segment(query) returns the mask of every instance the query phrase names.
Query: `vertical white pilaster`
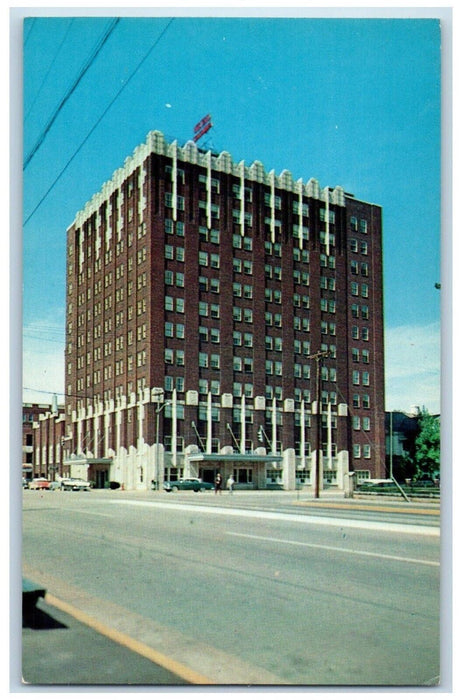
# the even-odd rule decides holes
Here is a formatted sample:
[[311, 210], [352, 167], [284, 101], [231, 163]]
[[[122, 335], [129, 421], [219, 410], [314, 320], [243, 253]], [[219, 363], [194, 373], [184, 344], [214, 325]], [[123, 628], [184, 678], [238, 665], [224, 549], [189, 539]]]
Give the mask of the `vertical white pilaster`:
[[211, 455], [212, 449], [212, 395], [209, 390], [207, 397], [207, 430], [206, 449], [207, 453]]
[[324, 191], [325, 191], [326, 213], [326, 251], [327, 255], [330, 255], [330, 204], [329, 187], [326, 187]]
[[306, 449], [305, 436], [305, 404], [303, 399], [301, 403], [300, 416], [300, 453], [301, 463], [303, 470], [305, 467], [305, 453]]
[[246, 429], [245, 412], [246, 408], [245, 399], [244, 393], [241, 398], [241, 437], [240, 441], [241, 453], [245, 453]]
[[239, 165], [240, 173], [240, 220], [241, 236], [243, 237], [245, 234], [245, 166], [244, 161], [241, 161]]
[[172, 164], [172, 172], [171, 176], [172, 180], [173, 220], [177, 222], [177, 140], [172, 145], [173, 149]]
[[211, 229], [212, 225], [211, 207], [212, 201], [211, 202], [212, 194], [212, 186], [211, 179], [212, 179], [211, 175], [212, 171], [211, 164], [211, 153], [212, 152], [208, 151], [207, 156], [207, 181], [206, 185], [207, 197], [207, 225], [208, 229]]
[[299, 210], [298, 214], [299, 224], [299, 248], [302, 249], [303, 247], [303, 181], [300, 179], [297, 184], [298, 185], [299, 203]]
[[177, 391], [175, 387], [172, 392], [172, 433], [171, 437], [172, 443], [171, 447], [172, 455], [172, 463], [175, 467], [177, 463], [177, 433], [178, 429], [177, 412]]
[[331, 405], [330, 401], [327, 406], [327, 440], [328, 462], [328, 466], [329, 470], [332, 470], [332, 422]]
[[277, 410], [276, 399], [277, 398], [273, 397], [272, 406], [272, 453], [276, 455], [277, 449]]
[[270, 197], [271, 219], [271, 242], [274, 243], [275, 241], [275, 173], [273, 169], [270, 173]]

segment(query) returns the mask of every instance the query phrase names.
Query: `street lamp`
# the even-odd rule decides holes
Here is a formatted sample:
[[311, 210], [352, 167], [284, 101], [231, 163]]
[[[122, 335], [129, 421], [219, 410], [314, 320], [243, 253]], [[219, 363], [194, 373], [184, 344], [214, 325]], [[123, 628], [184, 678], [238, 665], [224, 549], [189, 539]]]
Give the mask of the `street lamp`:
[[315, 397], [317, 413], [316, 434], [316, 449], [315, 454], [316, 458], [315, 473], [315, 498], [319, 498], [320, 494], [320, 478], [321, 462], [322, 434], [322, 420], [320, 399], [321, 377], [321, 368], [320, 363], [322, 358], [329, 357], [329, 351], [319, 351], [314, 354], [309, 356], [309, 359], [314, 359], [316, 362], [316, 397]]
[[155, 469], [156, 477], [156, 486], [157, 490], [160, 490], [160, 465], [159, 442], [159, 431], [160, 415], [167, 405], [170, 405], [173, 401], [167, 400], [156, 408], [156, 471]]

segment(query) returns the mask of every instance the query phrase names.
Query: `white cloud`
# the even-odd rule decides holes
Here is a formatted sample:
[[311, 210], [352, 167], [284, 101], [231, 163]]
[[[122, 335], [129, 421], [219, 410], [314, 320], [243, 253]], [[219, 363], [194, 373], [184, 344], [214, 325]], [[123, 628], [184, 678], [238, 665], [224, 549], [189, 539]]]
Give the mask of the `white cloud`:
[[385, 370], [386, 392], [386, 409], [408, 411], [412, 405], [416, 405], [427, 408], [430, 412], [440, 413], [440, 376], [441, 372], [440, 357], [440, 328], [438, 322], [423, 326], [403, 326], [387, 329], [385, 335]]

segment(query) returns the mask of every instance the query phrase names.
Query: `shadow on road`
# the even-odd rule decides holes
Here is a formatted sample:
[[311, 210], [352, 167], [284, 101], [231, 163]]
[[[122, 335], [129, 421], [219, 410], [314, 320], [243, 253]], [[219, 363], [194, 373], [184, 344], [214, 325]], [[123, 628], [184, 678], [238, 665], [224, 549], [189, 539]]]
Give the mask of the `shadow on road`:
[[67, 629], [67, 625], [63, 624], [47, 613], [36, 607], [24, 606], [22, 613], [22, 625], [23, 629], [28, 628], [37, 630], [62, 629]]

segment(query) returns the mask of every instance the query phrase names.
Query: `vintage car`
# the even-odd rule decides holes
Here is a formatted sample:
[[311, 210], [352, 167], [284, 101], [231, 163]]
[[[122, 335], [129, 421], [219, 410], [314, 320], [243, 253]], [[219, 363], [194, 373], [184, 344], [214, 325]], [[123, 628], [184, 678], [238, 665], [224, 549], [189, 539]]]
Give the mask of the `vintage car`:
[[169, 492], [181, 490], [193, 490], [194, 492], [198, 492], [206, 490], [210, 490], [214, 488], [213, 483], [205, 482], [198, 478], [182, 478], [174, 481], [165, 481], [163, 486], [166, 491]]
[[60, 483], [60, 487], [62, 491], [70, 490], [75, 491], [90, 490], [91, 486], [91, 483], [81, 478], [63, 478]]
[[48, 490], [50, 487], [50, 483], [47, 478], [38, 477], [40, 478], [35, 478], [30, 481], [28, 487], [31, 490]]

